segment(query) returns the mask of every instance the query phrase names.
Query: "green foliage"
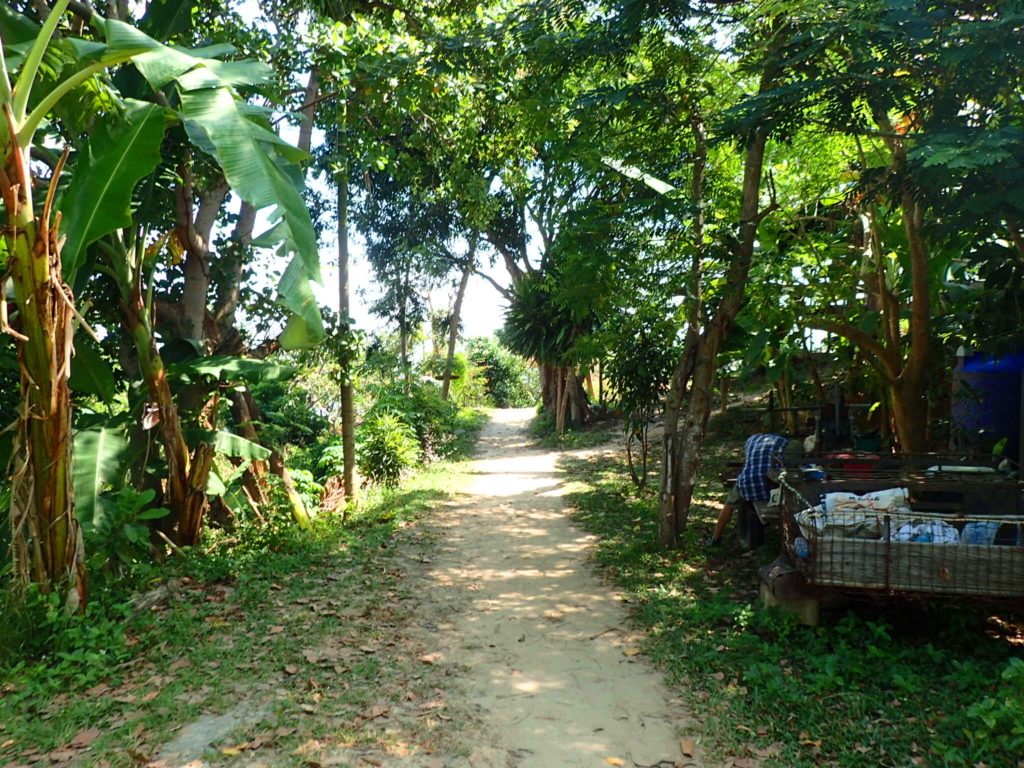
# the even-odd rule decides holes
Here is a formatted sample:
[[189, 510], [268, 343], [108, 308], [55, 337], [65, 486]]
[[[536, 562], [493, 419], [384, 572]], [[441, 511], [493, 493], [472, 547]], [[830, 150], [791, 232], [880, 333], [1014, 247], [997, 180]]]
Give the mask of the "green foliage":
[[487, 391], [487, 379], [484, 370], [479, 366], [469, 361], [464, 353], [456, 353], [455, 357], [456, 369], [460, 372], [458, 378], [452, 380], [450, 384], [450, 394], [453, 401], [464, 407], [486, 406], [493, 402]]
[[104, 516], [110, 511], [111, 505], [103, 493], [109, 489], [121, 487], [125, 477], [125, 463], [128, 446], [123, 426], [115, 422], [81, 429], [75, 435], [73, 475], [74, 490], [77, 516], [83, 525], [104, 528]]
[[329, 429], [329, 422], [318, 410], [312, 394], [299, 382], [271, 381], [255, 385], [252, 391], [261, 413], [261, 426], [264, 439], [271, 445], [303, 447], [312, 445], [320, 434]]
[[146, 523], [168, 516], [170, 510], [151, 506], [157, 493], [152, 489], [146, 489], [140, 492], [131, 487], [123, 487], [109, 495], [104, 514], [96, 518], [89, 524], [82, 523], [90, 572], [96, 575], [103, 571], [116, 579], [148, 572], [152, 564], [149, 547], [151, 530]]
[[[656, 552], [657, 494], [637, 492], [621, 479], [622, 464], [606, 459], [573, 460], [568, 468], [583, 486], [571, 496], [580, 523], [599, 536], [597, 560], [627, 592], [638, 622], [648, 629], [648, 649], [694, 708], [716, 714], [704, 722], [705, 747], [713, 754], [737, 754], [747, 749], [771, 750], [778, 765], [809, 768], [827, 763], [854, 768], [866, 763], [904, 765], [913, 757], [934, 765], [1012, 765], [1021, 750], [1022, 664], [1005, 638], [991, 638], [990, 610], [966, 603], [906, 604], [853, 608], [844, 615], [828, 615], [820, 628], [797, 625], [795, 618], [757, 606], [756, 563], [729, 552], [708, 562], [705, 546], [718, 506], [704, 502], [719, 494], [712, 479], [703, 479], [698, 490], [698, 514], [685, 533], [681, 550], [668, 554]], [[843, 717], [835, 717], [837, 702], [841, 702]]]
[[[1024, 752], [1024, 660], [1016, 657], [1007, 661], [999, 676], [998, 684], [991, 696], [984, 696], [967, 708], [966, 713], [957, 718], [968, 741], [968, 746], [964, 748], [954, 744], [939, 750], [947, 761], [951, 763], [966, 758], [967, 762], [989, 759], [996, 754], [1018, 755]], [[979, 680], [979, 690], [992, 689], [990, 680]]]
[[454, 435], [456, 417], [459, 410], [452, 402], [443, 398], [439, 388], [431, 382], [414, 382], [407, 395], [401, 383], [381, 387], [376, 390], [373, 404], [367, 412], [366, 419], [370, 420], [379, 415], [386, 414], [394, 415], [414, 431], [422, 456], [428, 460], [446, 455]]
[[128, 101], [124, 114], [103, 121], [94, 131], [76, 164], [74, 174], [62, 201], [62, 209], [66, 211], [63, 230], [69, 239], [62, 250], [63, 269], [66, 281], [73, 284], [78, 270], [85, 260], [85, 250], [87, 246], [116, 229], [129, 228], [133, 222], [131, 209], [132, 193], [139, 181], [153, 172], [161, 160], [160, 147], [164, 137], [166, 116], [162, 108], [154, 104]]
[[357, 459], [361, 474], [371, 482], [390, 487], [398, 484], [404, 472], [415, 466], [420, 458], [420, 445], [413, 429], [395, 413], [384, 411], [366, 418], [357, 433]]
[[130, 607], [116, 599], [94, 600], [82, 614], [68, 614], [57, 593], [43, 594], [33, 585], [24, 593], [18, 593], [8, 584], [0, 592], [0, 614], [5, 618], [0, 624], [0, 667], [6, 679], [20, 681], [20, 687], [3, 700], [3, 706], [15, 708], [36, 697], [52, 695], [71, 686], [86, 688], [109, 675], [111, 668], [125, 660], [131, 653], [126, 644], [125, 623], [131, 612]]
[[[324, 486], [320, 483], [318, 483], [312, 473], [304, 469], [291, 469], [292, 480], [295, 484], [295, 489], [298, 495], [302, 497], [302, 502], [307, 510], [315, 510], [319, 505], [319, 501], [324, 491]], [[341, 474], [341, 472], [335, 472], [332, 474]]]
[[469, 339], [467, 346], [467, 356], [474, 366], [479, 368], [485, 383], [484, 389], [494, 406], [499, 408], [518, 407], [530, 407], [536, 405], [539, 398], [539, 385], [537, 371], [522, 358], [505, 348], [496, 338], [480, 338]]
[[319, 459], [316, 463], [317, 476], [323, 479], [332, 476], [342, 476], [344, 471], [344, 449], [341, 437], [332, 435], [323, 443], [319, 447]]
[[588, 330], [592, 318], [577, 319], [572, 308], [559, 301], [553, 283], [535, 275], [522, 280], [515, 288], [514, 296], [506, 312], [503, 339], [506, 345], [515, 353], [542, 363], [565, 364], [571, 356], [575, 341]]
[[672, 374], [681, 354], [678, 325], [671, 316], [659, 311], [660, 307], [647, 305], [632, 313], [622, 313], [615, 317], [604, 327], [603, 340], [609, 353], [603, 368], [603, 375], [611, 387], [629, 425], [636, 428], [650, 420], [668, 388]]

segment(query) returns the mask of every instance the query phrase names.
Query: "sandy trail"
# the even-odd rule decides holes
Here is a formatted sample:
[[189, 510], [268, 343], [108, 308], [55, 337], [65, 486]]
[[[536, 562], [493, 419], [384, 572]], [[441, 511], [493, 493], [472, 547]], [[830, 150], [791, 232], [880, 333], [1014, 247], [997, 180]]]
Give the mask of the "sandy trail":
[[621, 597], [601, 580], [586, 561], [593, 539], [570, 523], [563, 498], [567, 477], [556, 468], [557, 454], [529, 448], [525, 434], [531, 410], [498, 410], [484, 431], [462, 502], [439, 519], [443, 537], [422, 587], [437, 610], [438, 646], [458, 667], [461, 686], [483, 726], [468, 763], [475, 768], [567, 768], [571, 766], [689, 766], [698, 764], [680, 753], [679, 728], [691, 722], [673, 701], [659, 674], [638, 654]]

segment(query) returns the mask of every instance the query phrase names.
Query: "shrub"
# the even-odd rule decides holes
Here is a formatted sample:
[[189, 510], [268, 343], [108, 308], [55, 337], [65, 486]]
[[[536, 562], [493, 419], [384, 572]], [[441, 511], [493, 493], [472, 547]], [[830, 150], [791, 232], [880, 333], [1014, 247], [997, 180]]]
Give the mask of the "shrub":
[[306, 446], [314, 444], [318, 436], [328, 431], [330, 424], [323, 414], [319, 413], [315, 407], [312, 396], [305, 388], [292, 382], [282, 381], [271, 381], [254, 384], [252, 390], [261, 412], [263, 436], [267, 444], [276, 445]]
[[357, 460], [361, 474], [372, 482], [388, 486], [397, 485], [404, 471], [416, 465], [420, 457], [420, 448], [415, 431], [397, 414], [389, 412], [382, 412], [367, 418], [359, 428], [358, 439]]
[[429, 458], [447, 455], [456, 429], [458, 409], [455, 405], [441, 396], [440, 389], [432, 383], [415, 383], [411, 388], [409, 394], [405, 394], [399, 383], [378, 389], [376, 400], [366, 415], [367, 422], [382, 414], [392, 414], [413, 430], [423, 456]]
[[[313, 473], [304, 469], [291, 469], [290, 474], [296, 491], [302, 499], [304, 505], [307, 510], [315, 510], [319, 507], [321, 496], [325, 487], [315, 478]], [[342, 447], [337, 446], [339, 454]]]
[[511, 352], [493, 338], [476, 338], [469, 341], [467, 355], [473, 365], [481, 369], [485, 382], [485, 391], [495, 406], [500, 408], [513, 407], [530, 407], [536, 404], [539, 398], [539, 384], [536, 372], [524, 359]]
[[1024, 753], [1024, 659], [1010, 658], [1003, 669], [998, 682], [991, 694], [981, 698], [953, 719], [967, 739], [967, 744], [959, 743], [940, 746], [938, 750], [950, 763], [977, 764]]
[[151, 506], [157, 493], [152, 489], [138, 490], [128, 485], [109, 495], [112, 503], [105, 506], [103, 514], [97, 514], [93, 520], [83, 523], [86, 550], [89, 554], [88, 566], [92, 572], [103, 570], [117, 577], [123, 577], [135, 572], [144, 573], [150, 567], [151, 559], [149, 551], [150, 529], [146, 522], [166, 517], [169, 513], [167, 508]]

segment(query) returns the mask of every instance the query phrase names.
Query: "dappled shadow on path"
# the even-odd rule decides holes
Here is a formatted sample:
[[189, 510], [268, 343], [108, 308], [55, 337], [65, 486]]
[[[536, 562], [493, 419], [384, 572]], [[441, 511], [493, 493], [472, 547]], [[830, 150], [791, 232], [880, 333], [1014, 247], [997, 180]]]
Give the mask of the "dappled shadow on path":
[[451, 619], [444, 624], [451, 660], [461, 668], [498, 752], [493, 764], [549, 767], [596, 765], [611, 756], [645, 765], [678, 758], [675, 719], [658, 676], [641, 661], [618, 593], [602, 584], [587, 560], [594, 539], [569, 523], [563, 500], [573, 479], [558, 468], [558, 454], [531, 448], [524, 438], [526, 417], [505, 413], [502, 421], [490, 424], [459, 502], [444, 519], [443, 535], [429, 575], [435, 587], [430, 596]]

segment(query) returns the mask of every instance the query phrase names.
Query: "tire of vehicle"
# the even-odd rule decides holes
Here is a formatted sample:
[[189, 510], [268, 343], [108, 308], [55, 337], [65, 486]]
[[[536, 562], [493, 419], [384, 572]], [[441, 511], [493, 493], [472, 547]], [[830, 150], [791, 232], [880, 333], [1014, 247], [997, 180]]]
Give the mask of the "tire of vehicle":
[[739, 542], [744, 549], [749, 551], [756, 550], [764, 543], [765, 535], [765, 527], [758, 516], [752, 504], [744, 502], [738, 507], [737, 532]]

